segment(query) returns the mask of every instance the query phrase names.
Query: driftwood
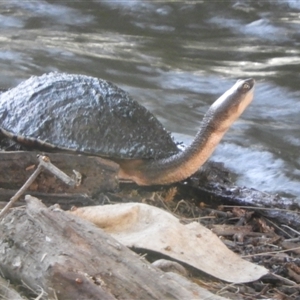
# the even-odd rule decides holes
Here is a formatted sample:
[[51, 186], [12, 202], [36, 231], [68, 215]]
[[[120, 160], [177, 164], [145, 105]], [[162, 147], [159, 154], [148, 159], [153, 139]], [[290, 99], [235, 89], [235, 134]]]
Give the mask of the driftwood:
[[[187, 281], [154, 268], [130, 250], [90, 223], [73, 216], [57, 207], [47, 208], [37, 199], [27, 195], [27, 207], [11, 210], [0, 223], [0, 270], [5, 277], [18, 283], [23, 282], [33, 290], [44, 290], [47, 294], [46, 299], [142, 299], [203, 299], [198, 286]], [[221, 299], [215, 295], [213, 299]]]
[[[68, 186], [64, 183], [57, 179], [46, 171], [39, 175], [35, 183], [31, 186], [31, 190], [46, 193], [72, 193], [93, 195], [100, 191], [114, 191], [118, 186], [117, 174], [118, 172], [118, 165], [108, 160], [97, 157], [70, 154], [66, 153], [46, 153], [53, 164], [70, 176], [74, 174], [73, 169], [82, 175], [82, 183], [79, 187], [73, 188]], [[19, 189], [34, 171], [38, 163], [36, 152], [18, 151], [12, 152], [0, 152], [0, 169], [5, 171], [0, 173], [0, 188], [9, 189]]]
[[[197, 175], [192, 177], [187, 184], [181, 185], [182, 189], [187, 189], [189, 194], [196, 193], [197, 197], [201, 201], [217, 203], [250, 206], [257, 209], [264, 208], [264, 210], [258, 210], [260, 214], [275, 220], [279, 223], [283, 223], [291, 226], [300, 231], [300, 207], [298, 202], [277, 195], [273, 195], [244, 187], [239, 187], [232, 184], [228, 178], [228, 171], [219, 163], [215, 163], [211, 162], [206, 164]], [[72, 175], [74, 169], [82, 174], [83, 178], [82, 185], [76, 188], [71, 188], [45, 171], [38, 178], [37, 182], [32, 185], [30, 193], [39, 196], [43, 193], [52, 195], [49, 197], [41, 197], [49, 204], [59, 203], [65, 208], [70, 208], [70, 203], [78, 206], [94, 204], [99, 204], [93, 202], [92, 196], [100, 192], [115, 191], [118, 187], [118, 180], [117, 178], [118, 168], [117, 164], [99, 157], [92, 157], [63, 153], [47, 153], [53, 164], [69, 175]], [[1, 201], [8, 201], [11, 189], [17, 190], [27, 179], [32, 174], [37, 163], [36, 157], [37, 153], [24, 151], [15, 151], [11, 152], [0, 152], [0, 169], [5, 171], [0, 174], [0, 197]], [[65, 194], [71, 192], [74, 196]], [[70, 199], [69, 206], [66, 199]], [[49, 202], [45, 199], [49, 198]]]

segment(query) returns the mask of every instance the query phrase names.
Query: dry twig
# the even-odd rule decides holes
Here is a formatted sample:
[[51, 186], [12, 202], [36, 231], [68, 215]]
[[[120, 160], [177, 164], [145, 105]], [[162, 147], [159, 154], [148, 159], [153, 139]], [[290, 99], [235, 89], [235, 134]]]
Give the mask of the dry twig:
[[42, 169], [46, 169], [56, 176], [64, 182], [69, 185], [73, 187], [79, 184], [78, 183], [78, 182], [67, 175], [51, 163], [49, 158], [46, 156], [38, 156], [39, 164], [37, 168], [24, 184], [10, 200], [5, 207], [1, 210], [0, 215], [0, 219], [2, 218], [13, 205], [25, 192], [31, 185], [35, 180], [39, 174], [44, 170]]

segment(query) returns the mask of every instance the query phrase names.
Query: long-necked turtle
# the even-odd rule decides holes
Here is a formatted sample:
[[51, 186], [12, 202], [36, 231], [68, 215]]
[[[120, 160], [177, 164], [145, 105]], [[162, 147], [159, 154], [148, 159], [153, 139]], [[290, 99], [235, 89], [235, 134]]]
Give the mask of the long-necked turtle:
[[120, 166], [119, 178], [133, 181], [140, 185], [167, 184], [183, 180], [195, 173], [202, 164], [208, 159], [223, 136], [230, 126], [241, 114], [253, 99], [254, 79], [240, 80], [213, 103], [204, 117], [200, 129], [191, 145], [181, 152], [169, 134], [154, 116], [143, 107], [129, 97], [127, 93], [113, 84], [103, 80], [82, 75], [75, 75], [60, 73], [51, 73], [37, 77], [33, 77], [23, 82], [16, 87], [0, 94], [0, 133], [22, 144], [33, 147], [42, 147], [51, 150], [60, 150], [75, 151], [109, 158], [117, 162]]

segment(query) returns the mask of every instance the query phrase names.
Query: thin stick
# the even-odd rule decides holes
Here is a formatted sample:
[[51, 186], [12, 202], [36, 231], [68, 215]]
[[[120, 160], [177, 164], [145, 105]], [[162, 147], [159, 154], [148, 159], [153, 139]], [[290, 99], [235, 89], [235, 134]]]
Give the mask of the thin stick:
[[296, 229], [294, 229], [287, 225], [282, 224], [281, 226], [286, 228], [297, 234], [299, 235], [297, 236], [300, 236], [300, 232], [295, 230]]
[[10, 200], [5, 207], [1, 210], [0, 215], [0, 219], [2, 218], [13, 205], [22, 195], [27, 189], [34, 181], [41, 172], [43, 169], [43, 167], [40, 163], [37, 168], [34, 172], [28, 179], [24, 184]]
[[300, 213], [300, 212], [295, 211], [288, 209], [272, 208], [261, 207], [249, 206], [230, 205], [222, 205], [220, 206], [230, 208], [235, 207], [249, 209], [258, 210], [275, 211], [273, 210], [278, 211], [292, 212], [298, 214]]
[[38, 156], [39, 161], [39, 165], [40, 165], [49, 171], [61, 180], [68, 185], [72, 187], [76, 186], [76, 181], [71, 178], [50, 162], [50, 159], [46, 156]]
[[246, 258], [258, 256], [269, 256], [275, 254], [275, 255], [279, 253], [283, 253], [296, 250], [300, 250], [300, 247], [295, 247], [293, 248], [287, 249], [275, 251], [271, 251], [267, 252], [259, 253], [247, 255], [243, 255], [240, 257]]
[[286, 284], [290, 286], [297, 286], [299, 285], [295, 282], [281, 276], [274, 273], [271, 273], [274, 277], [282, 281]]
[[73, 187], [77, 185], [78, 185], [76, 181], [71, 178], [51, 163], [49, 158], [46, 156], [38, 156], [39, 164], [37, 168], [24, 184], [10, 200], [5, 207], [1, 210], [0, 215], [0, 219], [2, 218], [13, 205], [25, 192], [31, 185], [37, 177], [42, 171], [44, 169], [46, 169], [56, 176], [64, 182], [69, 185]]
[[[273, 226], [279, 230], [283, 233], [291, 238], [292, 237], [291, 234], [290, 234], [276, 224], [272, 221], [271, 220], [266, 218], [266, 219], [271, 225], [272, 223], [272, 227]], [[280, 225], [283, 226], [285, 225]]]

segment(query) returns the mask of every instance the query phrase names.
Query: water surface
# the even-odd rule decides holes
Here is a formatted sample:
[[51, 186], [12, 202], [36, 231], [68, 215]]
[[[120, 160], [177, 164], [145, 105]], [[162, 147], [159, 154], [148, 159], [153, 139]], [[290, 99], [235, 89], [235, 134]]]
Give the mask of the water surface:
[[45, 1], [41, 0], [33, 1], [3, 0], [0, 4], [0, 87], [10, 87], [31, 76], [53, 71], [87, 74], [115, 82], [156, 115], [169, 131], [174, 132], [175, 137], [189, 144], [197, 131], [203, 115], [211, 103], [240, 78], [254, 77], [257, 82], [254, 101], [242, 116], [231, 128], [211, 158], [223, 162], [236, 176], [237, 184], [300, 199], [300, 92], [299, 88], [300, 76], [300, 1], [195, 1], [191, 2], [161, 1]]

